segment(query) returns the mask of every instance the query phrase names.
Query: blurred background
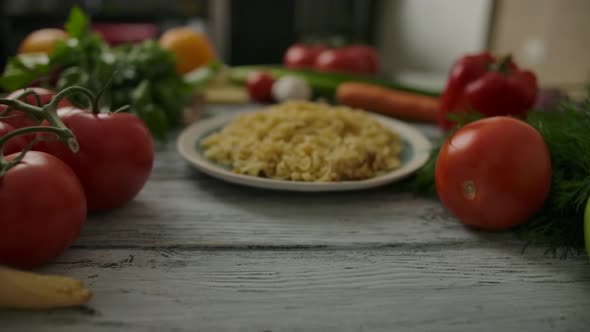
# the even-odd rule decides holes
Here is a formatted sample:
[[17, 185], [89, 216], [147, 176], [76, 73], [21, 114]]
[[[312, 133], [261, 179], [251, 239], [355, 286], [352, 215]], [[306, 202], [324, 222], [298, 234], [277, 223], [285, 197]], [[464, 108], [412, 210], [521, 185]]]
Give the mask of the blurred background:
[[517, 1], [499, 0], [301, 0], [214, 0], [154, 0], [132, 1], [108, 0], [67, 1], [61, 0], [3, 0], [0, 7], [1, 13], [0, 64], [3, 68], [7, 58], [15, 54], [19, 43], [30, 31], [45, 27], [62, 27], [72, 5], [76, 3], [92, 16], [94, 28], [102, 33], [109, 42], [113, 44], [158, 37], [166, 28], [182, 25], [188, 25], [207, 34], [222, 60], [230, 65], [281, 63], [286, 48], [298, 41], [327, 41], [334, 44], [353, 42], [367, 43], [378, 48], [381, 60], [381, 74], [389, 78], [427, 87], [439, 88], [444, 84], [448, 70], [454, 59], [465, 53], [485, 49], [498, 53], [512, 53], [522, 66], [535, 70], [543, 87], [555, 87], [574, 91], [583, 89], [590, 80], [590, 38], [587, 33], [590, 29], [590, 0], [521, 0]]

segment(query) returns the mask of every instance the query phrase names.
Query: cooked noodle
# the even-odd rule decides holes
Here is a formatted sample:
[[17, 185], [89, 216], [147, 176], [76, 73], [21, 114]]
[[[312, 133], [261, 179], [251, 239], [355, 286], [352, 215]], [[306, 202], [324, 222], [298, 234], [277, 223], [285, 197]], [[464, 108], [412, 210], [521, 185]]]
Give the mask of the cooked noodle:
[[272, 106], [262, 111], [238, 115], [235, 119], [221, 130], [206, 137], [201, 144], [207, 158], [218, 163], [228, 166], [236, 173], [269, 178], [298, 181], [335, 181], [367, 179], [400, 166], [399, 155], [402, 149], [402, 143], [398, 135], [385, 127], [366, 112], [341, 106], [331, 106], [321, 103], [292, 101]]

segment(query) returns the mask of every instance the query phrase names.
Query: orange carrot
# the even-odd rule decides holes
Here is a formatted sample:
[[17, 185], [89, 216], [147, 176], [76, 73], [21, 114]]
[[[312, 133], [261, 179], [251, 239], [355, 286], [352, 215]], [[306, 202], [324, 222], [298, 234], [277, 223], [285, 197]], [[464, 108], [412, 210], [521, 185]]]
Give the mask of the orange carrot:
[[439, 102], [437, 97], [428, 96], [396, 90], [367, 83], [351, 82], [347, 82], [339, 85], [336, 92], [336, 98], [339, 103], [353, 108], [357, 108], [380, 113], [405, 120], [427, 122], [437, 122], [437, 115]]

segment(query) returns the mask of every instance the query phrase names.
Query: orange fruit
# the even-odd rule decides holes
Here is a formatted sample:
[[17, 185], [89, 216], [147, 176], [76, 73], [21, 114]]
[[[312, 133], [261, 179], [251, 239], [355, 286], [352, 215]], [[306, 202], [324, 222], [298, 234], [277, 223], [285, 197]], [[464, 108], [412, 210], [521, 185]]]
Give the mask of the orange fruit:
[[186, 27], [179, 27], [170, 29], [164, 32], [160, 38], [159, 43], [161, 47], [170, 51], [176, 56], [176, 71], [180, 74], [184, 74], [202, 66], [206, 65], [215, 58], [215, 53], [208, 38], [203, 34]]
[[19, 54], [26, 53], [44, 53], [48, 54], [52, 52], [57, 41], [61, 40], [65, 40], [67, 36], [66, 32], [60, 29], [52, 28], [46, 28], [42, 29], [36, 30], [29, 34], [24, 38], [19, 46], [18, 51]]

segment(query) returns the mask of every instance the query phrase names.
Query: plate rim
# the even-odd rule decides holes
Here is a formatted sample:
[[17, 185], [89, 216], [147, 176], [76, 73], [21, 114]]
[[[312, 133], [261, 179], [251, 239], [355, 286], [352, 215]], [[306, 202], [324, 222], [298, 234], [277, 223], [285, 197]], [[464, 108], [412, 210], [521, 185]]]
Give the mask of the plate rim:
[[363, 111], [405, 139], [407, 143], [412, 145], [413, 151], [412, 158], [402, 167], [379, 176], [363, 180], [352, 180], [333, 182], [307, 182], [301, 181], [279, 180], [234, 173], [220, 166], [216, 166], [213, 162], [200, 155], [195, 148], [196, 142], [206, 133], [229, 122], [237, 116], [244, 114], [264, 111], [260, 109], [237, 111], [213, 116], [199, 120], [183, 129], [176, 140], [177, 151], [183, 159], [203, 173], [223, 181], [256, 188], [286, 191], [313, 192], [347, 191], [367, 189], [385, 185], [401, 180], [411, 175], [426, 163], [432, 152], [432, 143], [424, 134], [410, 124], [400, 120], [371, 112]]

